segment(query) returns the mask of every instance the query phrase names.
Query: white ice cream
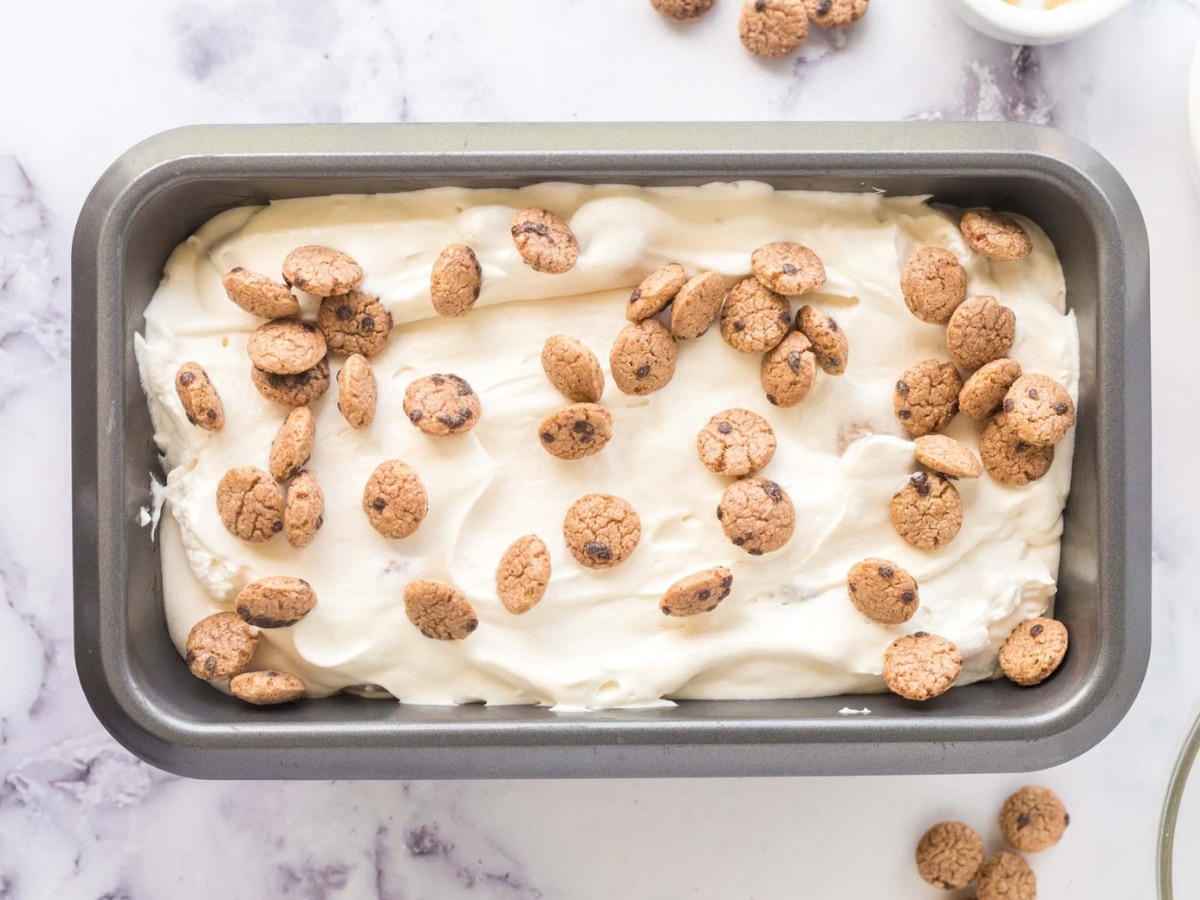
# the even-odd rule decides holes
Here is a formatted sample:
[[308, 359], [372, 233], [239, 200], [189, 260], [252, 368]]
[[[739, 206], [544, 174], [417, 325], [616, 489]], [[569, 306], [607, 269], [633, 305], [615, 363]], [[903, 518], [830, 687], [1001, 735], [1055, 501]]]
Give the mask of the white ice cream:
[[[923, 628], [955, 641], [966, 661], [960, 684], [994, 676], [999, 645], [1018, 621], [1046, 610], [1054, 597], [1063, 509], [1069, 486], [1073, 437], [1060, 444], [1050, 474], [1027, 487], [1007, 487], [987, 477], [959, 483], [966, 517], [958, 538], [937, 552], [920, 552], [899, 538], [889, 522], [889, 500], [915, 469], [911, 444], [891, 413], [893, 384], [905, 367], [930, 356], [946, 357], [943, 328], [921, 323], [907, 311], [898, 288], [901, 263], [914, 248], [931, 243], [951, 248], [968, 268], [970, 293], [994, 294], [1017, 313], [1017, 338], [1011, 354], [1027, 371], [1047, 374], [1078, 391], [1078, 336], [1074, 315], [1064, 313], [1064, 275], [1048, 238], [1031, 224], [1035, 252], [1023, 261], [993, 263], [966, 249], [953, 219], [915, 198], [775, 191], [759, 183], [664, 189], [539, 185], [518, 191], [442, 189], [408, 194], [291, 200], [221, 213], [172, 253], [136, 348], [168, 479], [161, 536], [167, 620], [177, 646], [201, 617], [228, 608], [244, 583], [273, 573], [303, 577], [319, 594], [318, 607], [295, 627], [265, 632], [256, 663], [298, 673], [316, 696], [369, 683], [411, 703], [536, 703], [572, 709], [656, 705], [668, 698], [774, 698], [882, 691], [882, 651], [896, 636]], [[850, 364], [844, 377], [820, 376], [809, 401], [791, 410], [768, 405], [759, 382], [759, 357], [737, 353], [716, 330], [682, 346], [676, 376], [664, 390], [643, 398], [624, 396], [609, 380], [602, 400], [614, 417], [614, 437], [603, 453], [577, 462], [559, 461], [539, 447], [538, 423], [564, 402], [540, 370], [541, 344], [554, 332], [581, 337], [607, 365], [608, 348], [623, 325], [627, 294], [643, 276], [669, 260], [736, 279], [747, 275], [751, 251], [774, 240], [799, 240], [820, 254], [829, 276], [821, 293], [804, 298], [834, 314], [851, 342]], [[250, 383], [246, 336], [261, 323], [225, 298], [219, 276], [234, 265], [276, 274], [288, 250], [312, 242], [351, 253], [365, 269], [364, 289], [384, 298], [397, 324], [386, 350], [372, 361], [381, 387], [376, 421], [367, 431], [352, 430], [336, 409], [336, 384], [315, 406], [318, 440], [310, 465], [326, 494], [325, 526], [311, 547], [295, 551], [281, 536], [266, 544], [246, 544], [224, 530], [215, 508], [215, 487], [227, 468], [249, 464], [265, 468], [272, 439], [288, 409], [265, 401]], [[729, 544], [714, 514], [726, 480], [708, 472], [696, 456], [695, 436], [712, 414], [736, 405], [764, 414], [777, 432], [779, 450], [763, 474], [782, 484], [797, 507], [797, 533], [782, 551], [754, 559]], [[575, 498], [596, 491], [618, 494], [639, 510], [642, 542], [627, 564], [603, 572], [576, 565], [560, 536], [563, 514]], [[375, 465], [397, 457], [417, 468], [430, 495], [430, 513], [415, 536], [397, 542], [378, 536], [361, 510], [362, 487]], [[410, 424], [401, 410], [404, 387], [418, 375], [455, 372], [473, 384], [484, 406], [480, 426], [464, 436], [429, 438]], [[910, 623], [892, 628], [867, 621], [847, 599], [847, 568], [866, 555], [893, 559], [920, 582], [921, 607]], [[580, 242], [580, 263], [566, 275], [540, 275], [522, 263], [508, 233], [514, 207], [543, 205], [567, 217]], [[481, 625], [465, 642], [425, 639], [403, 614], [404, 584], [423, 577], [451, 580], [474, 602]], [[509, 615], [494, 594], [494, 569], [507, 544], [527, 532], [540, 534], [550, 547], [555, 574], [544, 600], [524, 617]], [[476, 309], [462, 320], [437, 318], [428, 299], [429, 272], [436, 254], [452, 240], [472, 245], [483, 264], [483, 290]], [[720, 563], [734, 571], [734, 592], [714, 613], [685, 619], [663, 617], [656, 603], [666, 587], [685, 574]], [[228, 425], [215, 435], [188, 425], [172, 384], [177, 367], [190, 359], [205, 366], [224, 400]], [[980, 427], [960, 415], [947, 432], [975, 447]], [[304, 314], [313, 318], [319, 299], [304, 296]]]

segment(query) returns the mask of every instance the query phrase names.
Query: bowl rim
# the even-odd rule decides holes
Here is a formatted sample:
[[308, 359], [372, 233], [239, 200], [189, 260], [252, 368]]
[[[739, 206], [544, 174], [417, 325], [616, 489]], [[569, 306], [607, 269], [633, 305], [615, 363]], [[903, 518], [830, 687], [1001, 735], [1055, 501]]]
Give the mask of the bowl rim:
[[1006, 32], [1032, 39], [1048, 39], [1069, 37], [1091, 28], [1112, 17], [1130, 4], [1133, 0], [1073, 0], [1050, 10], [1031, 9], [1014, 6], [1004, 0], [957, 0], [979, 18]]

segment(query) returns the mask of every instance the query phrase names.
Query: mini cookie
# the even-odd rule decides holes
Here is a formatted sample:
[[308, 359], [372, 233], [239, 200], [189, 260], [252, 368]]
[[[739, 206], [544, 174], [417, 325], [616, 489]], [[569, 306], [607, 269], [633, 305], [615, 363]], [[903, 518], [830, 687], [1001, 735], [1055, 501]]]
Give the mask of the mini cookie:
[[960, 225], [961, 231], [968, 246], [985, 256], [998, 260], [1014, 260], [1028, 256], [1032, 251], [1032, 242], [1027, 232], [1014, 218], [987, 210], [971, 210], [963, 215]]
[[885, 651], [883, 666], [884, 681], [889, 690], [909, 700], [925, 701], [940, 695], [951, 687], [961, 671], [963, 662], [961, 654], [956, 646], [947, 639], [921, 631], [894, 640]]
[[222, 277], [222, 284], [230, 300], [247, 312], [260, 317], [270, 319], [284, 318], [299, 315], [300, 305], [288, 286], [269, 277], [240, 267], [234, 267]]
[[619, 333], [610, 352], [610, 366], [613, 379], [619, 390], [626, 394], [643, 395], [659, 390], [667, 384], [674, 375], [678, 354], [677, 342], [668, 329], [655, 319], [647, 319], [640, 322], [629, 324]]
[[539, 427], [540, 442], [545, 450], [559, 459], [576, 460], [599, 453], [608, 443], [612, 435], [612, 417], [602, 406], [592, 403], [580, 403], [563, 408], [545, 418]]
[[952, 483], [941, 475], [918, 472], [911, 477], [903, 489], [893, 496], [891, 503], [891, 521], [898, 534], [912, 545], [924, 550], [933, 550], [951, 541], [959, 533], [963, 518], [963, 508], [959, 494]]
[[979, 453], [983, 465], [988, 474], [1001, 483], [1018, 486], [1040, 479], [1050, 470], [1055, 454], [1054, 446], [1042, 447], [1031, 444], [1022, 439], [1011, 426], [1006, 414], [1000, 413], [984, 429], [979, 440]]
[[541, 360], [544, 371], [553, 386], [573, 402], [599, 402], [604, 388], [604, 375], [599, 361], [594, 353], [578, 339], [563, 335], [555, 335], [547, 339], [542, 351]]
[[315, 367], [325, 356], [327, 351], [325, 338], [313, 324], [292, 319], [283, 319], [265, 323], [250, 335], [247, 344], [247, 353], [255, 367], [267, 372], [282, 375], [297, 374]]
[[337, 375], [338, 391], [337, 408], [349, 424], [358, 430], [367, 427], [374, 421], [377, 399], [377, 383], [370, 363], [362, 354], [353, 354], [347, 358]]
[[655, 315], [667, 307], [688, 281], [685, 271], [682, 266], [676, 263], [670, 263], [645, 278], [631, 294], [626, 310], [626, 318], [633, 323]]
[[269, 470], [276, 481], [282, 483], [297, 475], [310, 458], [315, 438], [315, 418], [308, 407], [298, 407], [287, 415], [272, 443], [269, 459]]
[[781, 549], [791, 538], [795, 527], [795, 511], [789, 496], [777, 482], [761, 477], [750, 477], [736, 481], [725, 490], [717, 510], [717, 516], [727, 537], [736, 545], [752, 556], [758, 556]]
[[323, 524], [325, 504], [323, 492], [316, 478], [310, 471], [304, 470], [295, 476], [288, 487], [283, 517], [285, 536], [289, 544], [298, 549], [302, 549], [312, 543]]
[[317, 324], [325, 336], [330, 352], [345, 354], [357, 353], [370, 358], [384, 348], [393, 326], [393, 317], [378, 297], [357, 290], [343, 294], [328, 296], [322, 301], [318, 314]]
[[927, 830], [918, 843], [916, 851], [916, 864], [921, 878], [933, 887], [949, 890], [962, 889], [974, 881], [984, 860], [984, 843], [978, 832], [965, 823], [954, 821], [947, 821], [936, 824]]
[[731, 290], [720, 315], [720, 331], [724, 340], [735, 349], [745, 353], [764, 353], [777, 346], [788, 332], [792, 321], [788, 301], [764, 286], [754, 277], [743, 280]]
[[290, 252], [283, 262], [283, 276], [286, 283], [308, 293], [323, 297], [346, 293], [358, 287], [363, 277], [363, 272], [358, 263], [345, 253], [324, 246], [310, 245], [300, 247]]
[[893, 625], [908, 621], [916, 613], [920, 603], [917, 583], [909, 573], [896, 563], [884, 559], [868, 558], [851, 567], [847, 576], [847, 585], [850, 598], [858, 610], [869, 619], [879, 623]]
[[398, 460], [389, 460], [382, 463], [373, 471], [364, 488], [362, 506], [372, 526], [385, 537], [395, 539], [407, 537], [416, 531], [428, 511], [428, 497], [420, 477], [410, 466]]
[[918, 249], [907, 260], [901, 273], [901, 290], [908, 308], [921, 321], [934, 324], [947, 324], [954, 311], [966, 298], [966, 273], [956, 256], [947, 249], [929, 246]]
[[317, 604], [317, 596], [310, 584], [302, 579], [289, 576], [270, 576], [247, 584], [237, 595], [235, 602], [236, 611], [248, 624], [260, 628], [278, 628], [291, 626], [308, 614]]
[[983, 469], [980, 462], [967, 446], [957, 440], [941, 435], [934, 434], [916, 438], [913, 443], [915, 457], [918, 462], [935, 472], [950, 478], [971, 479], [978, 478], [982, 473]]
[[817, 308], [806, 305], [799, 310], [796, 317], [796, 328], [808, 338], [812, 345], [817, 364], [829, 375], [840, 375], [845, 372], [849, 354], [848, 340], [838, 324], [832, 317]]
[[537, 535], [526, 535], [516, 540], [505, 552], [501, 559], [496, 572], [496, 588], [498, 596], [507, 611], [515, 615], [521, 615], [533, 608], [542, 598], [547, 590], [551, 575], [551, 561], [547, 545]]
[[664, 615], [676, 617], [688, 617], [713, 611], [730, 593], [734, 577], [728, 568], [717, 566], [685, 577], [672, 584], [660, 599], [659, 608]]
[[564, 540], [573, 557], [583, 566], [597, 569], [614, 567], [624, 562], [636, 550], [641, 534], [641, 525], [639, 516], [629, 503], [615, 496], [597, 493], [586, 495], [575, 502], [566, 513], [563, 526]]
[[450, 584], [432, 579], [422, 579], [408, 584], [404, 591], [404, 603], [407, 617], [426, 637], [439, 640], [463, 640], [475, 631], [479, 623], [473, 607], [464, 595]]
[[261, 670], [252, 672], [245, 672], [232, 678], [229, 685], [230, 691], [234, 696], [246, 702], [256, 705], [274, 705], [291, 702], [302, 697], [306, 689], [305, 683], [297, 676], [273, 670]]
[[917, 437], [942, 430], [949, 425], [958, 410], [958, 397], [962, 387], [961, 377], [951, 363], [942, 363], [935, 359], [927, 359], [907, 369], [896, 383], [894, 391], [893, 407], [896, 417], [910, 434]]
[[294, 375], [282, 375], [268, 372], [257, 367], [251, 368], [251, 380], [258, 392], [268, 401], [289, 406], [299, 406], [311, 404], [324, 395], [330, 385], [330, 372], [328, 360], [324, 358], [311, 369]]
[[804, 0], [812, 24], [824, 28], [840, 29], [848, 27], [865, 16], [868, 11], [869, 0]]
[[252, 466], [243, 466], [229, 469], [219, 482], [216, 491], [216, 503], [221, 520], [229, 532], [240, 539], [254, 543], [268, 541], [283, 529], [283, 497], [269, 473]]
[[977, 369], [986, 364], [1005, 357], [1011, 348], [1015, 337], [1015, 315], [1011, 309], [1000, 304], [994, 297], [985, 295], [970, 298], [960, 305], [953, 313], [947, 328], [947, 346], [951, 359], [959, 366], [965, 369]]
[[1024, 786], [1006, 799], [1000, 814], [1000, 826], [1005, 839], [1014, 849], [1025, 853], [1040, 852], [1058, 844], [1069, 824], [1069, 816], [1060, 798], [1049, 788], [1038, 786]]
[[803, 0], [747, 0], [742, 9], [739, 24], [739, 35], [744, 46], [758, 56], [772, 58], [787, 56], [803, 44], [808, 34], [808, 16]]
[[474, 250], [465, 244], [453, 243], [443, 249], [433, 264], [430, 282], [431, 301], [436, 312], [443, 316], [456, 317], [464, 315], [472, 309], [479, 296], [481, 288], [482, 269]]
[[774, 292], [786, 296], [797, 296], [816, 289], [826, 282], [826, 274], [822, 261], [813, 251], [797, 243], [787, 242], [775, 242], [760, 247], [753, 252], [751, 258], [751, 268], [754, 275], [765, 287]]
[[190, 423], [205, 430], [214, 432], [223, 429], [225, 418], [223, 404], [215, 387], [206, 372], [197, 362], [187, 362], [180, 367], [175, 377], [175, 388], [187, 418]]
[[780, 344], [763, 357], [760, 372], [760, 380], [768, 401], [773, 405], [789, 408], [798, 405], [807, 399], [815, 383], [817, 364], [809, 339], [799, 332], [794, 332], [787, 335]]
[[1051, 446], [1059, 442], [1074, 424], [1076, 417], [1073, 401], [1064, 387], [1053, 379], [1043, 375], [1023, 375], [1012, 384], [1001, 405], [1010, 425], [1020, 438], [1036, 446]]
[[715, 414], [700, 431], [697, 438], [697, 448], [700, 459], [709, 470], [719, 475], [742, 477], [758, 471], [768, 464], [776, 451], [777, 443], [772, 427], [763, 417], [742, 408], [733, 408]]
[[1022, 373], [1020, 364], [1011, 359], [998, 359], [984, 365], [972, 374], [967, 380], [959, 394], [959, 403], [961, 412], [973, 419], [980, 420], [986, 419], [999, 410], [1003, 400], [1009, 389]]
[[978, 873], [976, 891], [978, 900], [1037, 900], [1037, 882], [1035, 873], [1024, 859], [1018, 855], [1007, 851], [1000, 851], [984, 862]]
[[525, 263], [540, 273], [563, 274], [573, 268], [578, 259], [579, 251], [577, 239], [565, 221], [553, 213], [537, 206], [519, 210], [514, 214], [511, 231], [515, 246]]
[[716, 0], [651, 0], [652, 5], [656, 11], [665, 17], [677, 21], [691, 21], [699, 18], [709, 11], [715, 4]]
[[478, 424], [481, 414], [481, 405], [478, 397], [468, 383], [459, 376], [451, 374], [437, 374], [416, 379], [406, 389], [403, 408], [411, 423], [427, 434], [441, 436], [468, 432]]
[[723, 277], [715, 272], [705, 272], [690, 279], [680, 290], [674, 299], [671, 309], [670, 328], [673, 335], [680, 339], [695, 339], [703, 335], [715, 321], [727, 297], [727, 292]]
[[[1043, 616], [1022, 621], [1014, 630], [999, 651], [999, 665], [1008, 679], [1022, 686], [1030, 686], [1042, 683], [1060, 666], [1068, 649], [1069, 637], [1065, 624]], [[1028, 849], [1019, 846], [1015, 845], [1017, 849]]]
[[185, 660], [193, 675], [204, 680], [224, 680], [239, 674], [249, 664], [257, 649], [259, 640], [257, 632], [235, 612], [221, 612], [210, 615], [196, 623], [189, 633], [186, 644]]

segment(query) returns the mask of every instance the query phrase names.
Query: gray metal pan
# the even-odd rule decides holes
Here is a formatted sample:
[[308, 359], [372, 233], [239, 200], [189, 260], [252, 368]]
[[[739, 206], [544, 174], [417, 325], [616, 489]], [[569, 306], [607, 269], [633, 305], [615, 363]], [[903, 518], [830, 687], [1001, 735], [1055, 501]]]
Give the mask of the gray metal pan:
[[[73, 251], [73, 445], [76, 656], [82, 685], [99, 719], [128, 749], [159, 767], [192, 776], [230, 778], [370, 778], [675, 776], [912, 773], [1026, 770], [1054, 765], [1082, 753], [1109, 733], [1131, 704], [1143, 677], [1150, 649], [1150, 538], [1151, 470], [1148, 238], [1135, 199], [1115, 170], [1092, 149], [1056, 131], [1012, 124], [905, 124], [768, 124], [196, 127], [162, 134], [126, 152], [100, 179], [80, 214]], [[157, 464], [150, 422], [133, 359], [133, 338], [170, 250], [206, 219], [232, 206], [324, 193], [397, 191], [441, 185], [512, 186], [544, 180], [688, 185], [749, 177], [789, 188], [933, 194], [939, 202], [1015, 209], [1040, 223], [1058, 247], [1082, 337], [1082, 381], [1076, 457], [1065, 530], [1057, 613], [1071, 629], [1071, 651], [1059, 674], [1035, 690], [1000, 681], [960, 688], [923, 707], [889, 696], [767, 701], [686, 702], [666, 710], [620, 710], [567, 715], [523, 707], [426, 707], [342, 697], [264, 710], [247, 707], [191, 677], [166, 635], [158, 551], [136, 519]], [[868, 705], [867, 717], [840, 717], [838, 708]]]

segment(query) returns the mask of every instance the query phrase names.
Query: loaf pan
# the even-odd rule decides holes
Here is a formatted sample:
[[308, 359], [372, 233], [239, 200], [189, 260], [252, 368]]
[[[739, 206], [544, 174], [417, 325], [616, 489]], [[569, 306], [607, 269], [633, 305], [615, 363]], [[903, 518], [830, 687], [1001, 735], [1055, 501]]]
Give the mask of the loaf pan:
[[[102, 176], [82, 209], [73, 246], [73, 447], [76, 658], [82, 686], [100, 721], [132, 752], [158, 767], [190, 776], [220, 778], [340, 778], [738, 776], [1016, 771], [1050, 767], [1084, 752], [1111, 731], [1129, 707], [1143, 678], [1150, 647], [1151, 436], [1148, 248], [1143, 219], [1128, 186], [1105, 160], [1082, 143], [1053, 130], [1013, 124], [908, 124], [438, 125], [192, 127], [165, 133], [130, 149]], [[885, 695], [766, 701], [687, 701], [674, 708], [564, 714], [534, 707], [428, 707], [343, 696], [267, 709], [249, 708], [191, 677], [167, 635], [158, 550], [138, 515], [149, 503], [150, 474], [161, 474], [132, 345], [170, 250], [205, 221], [229, 207], [307, 195], [404, 191], [445, 185], [514, 187], [544, 180], [679, 186], [734, 179], [758, 179], [782, 188], [930, 194], [939, 202], [1014, 210], [1040, 223], [1058, 248], [1081, 334], [1082, 368], [1075, 463], [1068, 505], [1056, 613], [1071, 630], [1071, 650], [1056, 677], [1034, 690], [998, 680], [959, 688], [924, 706]], [[871, 709], [870, 715], [840, 716], [843, 707]]]

